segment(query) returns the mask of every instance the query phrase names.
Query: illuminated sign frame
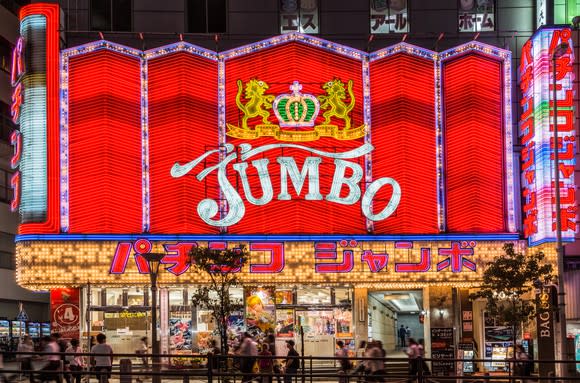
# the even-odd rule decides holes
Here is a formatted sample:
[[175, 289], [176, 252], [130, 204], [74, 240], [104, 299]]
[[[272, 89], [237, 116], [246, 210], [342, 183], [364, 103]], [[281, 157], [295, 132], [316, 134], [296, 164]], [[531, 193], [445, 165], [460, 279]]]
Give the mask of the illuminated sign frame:
[[519, 70], [520, 86], [523, 96], [521, 103], [522, 113], [519, 124], [521, 133], [522, 157], [521, 175], [524, 218], [524, 235], [529, 241], [530, 246], [556, 241], [555, 185], [553, 127], [554, 114], [552, 56], [556, 47], [563, 42], [570, 44], [568, 52], [556, 59], [556, 77], [558, 112], [558, 129], [559, 165], [561, 189], [562, 239], [566, 241], [574, 241], [577, 228], [577, 216], [576, 187], [574, 177], [576, 144], [575, 114], [574, 99], [575, 95], [574, 82], [574, 49], [572, 45], [572, 32], [570, 28], [543, 27], [523, 46]]
[[[148, 60], [177, 52], [185, 52], [218, 62], [218, 145], [223, 147], [226, 143], [225, 65], [228, 60], [294, 41], [335, 53], [361, 62], [363, 74], [363, 99], [364, 123], [368, 128], [364, 137], [365, 143], [371, 143], [370, 88], [369, 63], [398, 53], [404, 53], [432, 60], [435, 68], [435, 79], [436, 121], [437, 141], [438, 195], [439, 227], [441, 231], [445, 231], [445, 194], [443, 180], [442, 103], [441, 66], [448, 60], [472, 52], [499, 59], [503, 67], [504, 114], [505, 180], [507, 232], [516, 232], [517, 228], [515, 216], [515, 198], [513, 166], [511, 94], [511, 52], [474, 41], [459, 46], [440, 53], [408, 44], [403, 42], [370, 54], [342, 45], [298, 33], [291, 33], [219, 53], [214, 52], [185, 42], [180, 42], [143, 52], [139, 50], [102, 40], [61, 51], [61, 141], [60, 145], [61, 163], [60, 223], [62, 232], [67, 233], [69, 228], [68, 151], [68, 72], [70, 58], [100, 50], [107, 50], [123, 54], [140, 60], [142, 85], [141, 99], [142, 143], [143, 216], [142, 225], [143, 233], [150, 229], [149, 148], [147, 97], [147, 74]], [[365, 182], [372, 183], [372, 155], [369, 151], [364, 157]], [[373, 232], [373, 220], [367, 219], [367, 231]], [[221, 205], [219, 211], [225, 211]], [[372, 212], [372, 202], [369, 207]]]

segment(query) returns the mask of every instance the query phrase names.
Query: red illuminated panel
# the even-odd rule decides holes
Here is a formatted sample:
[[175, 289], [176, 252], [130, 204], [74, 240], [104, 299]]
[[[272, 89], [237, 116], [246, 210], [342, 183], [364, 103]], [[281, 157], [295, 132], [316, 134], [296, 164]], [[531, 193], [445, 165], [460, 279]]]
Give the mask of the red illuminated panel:
[[28, 16], [38, 14], [43, 15], [47, 18], [46, 39], [46, 75], [47, 97], [47, 136], [46, 140], [47, 150], [47, 200], [47, 220], [43, 223], [28, 223], [19, 225], [19, 234], [31, 234], [58, 233], [60, 229], [60, 199], [60, 185], [59, 177], [60, 173], [59, 152], [59, 9], [58, 4], [37, 3], [22, 7], [20, 11], [20, 20]]
[[[404, 54], [398, 54], [371, 63], [370, 71], [371, 79], [372, 142], [375, 148], [373, 155], [373, 178], [390, 177], [397, 181], [401, 188], [401, 202], [393, 215], [385, 220], [374, 222], [375, 233], [438, 233], [437, 187], [434, 74], [434, 65], [433, 61]], [[376, 195], [374, 202], [374, 212], [382, 210], [390, 199], [391, 190], [385, 190]]]
[[[201, 182], [194, 177], [203, 168], [202, 166], [185, 176], [177, 179], [170, 176], [170, 170], [175, 162], [188, 163], [206, 152], [217, 148], [218, 142], [217, 72], [217, 62], [185, 53], [177, 53], [151, 60], [148, 64], [148, 84], [149, 124], [151, 233], [214, 233], [218, 231], [217, 227], [208, 225], [200, 219], [196, 209], [198, 202], [205, 198], [217, 199], [218, 193], [214, 177], [207, 177]], [[215, 162], [218, 156], [215, 155], [209, 158]]]
[[443, 63], [443, 86], [446, 168], [447, 218], [447, 227], [449, 232], [505, 232], [504, 213], [503, 163], [502, 85], [503, 81], [501, 63], [485, 57], [473, 54]]
[[[231, 124], [240, 125], [243, 115], [235, 103], [237, 89], [236, 81], [240, 80], [244, 83], [255, 77], [269, 84], [268, 94], [278, 95], [290, 93], [289, 87], [293, 81], [299, 81], [303, 85], [302, 94], [324, 95], [322, 85], [326, 82], [338, 77], [344, 84], [353, 79], [353, 88], [355, 99], [355, 106], [351, 113], [352, 126], [357, 127], [364, 124], [363, 109], [362, 66], [361, 62], [320, 49], [297, 43], [290, 43], [225, 61], [226, 85], [226, 121]], [[293, 156], [300, 170], [306, 156], [314, 156], [301, 150], [286, 149], [266, 152], [264, 156], [270, 160], [269, 170], [274, 192], [274, 201], [262, 206], [252, 205], [245, 201], [246, 211], [243, 220], [227, 229], [231, 233], [302, 233], [306, 234], [321, 233], [366, 233], [366, 222], [360, 206], [360, 201], [352, 205], [341, 205], [324, 200], [310, 201], [303, 199], [309, 189], [307, 180], [299, 197], [289, 181], [287, 189], [293, 201], [280, 201], [276, 199], [280, 191], [280, 172], [276, 157], [283, 156]], [[325, 151], [347, 151], [358, 147], [363, 144], [363, 140], [338, 140], [334, 138], [324, 138], [301, 144]], [[324, 198], [330, 191], [334, 168], [333, 160], [324, 158], [320, 168], [320, 192]], [[283, 142], [268, 138], [251, 140], [233, 139], [229, 136], [227, 141], [237, 145], [244, 142], [256, 147], [263, 145]], [[259, 198], [262, 194], [256, 171], [249, 163], [248, 170], [250, 182], [254, 196]], [[232, 175], [230, 179], [243, 195], [240, 178]], [[274, 124], [279, 124], [272, 110], [269, 121]], [[315, 124], [320, 124], [324, 121], [322, 110]], [[250, 124], [260, 123], [259, 119], [250, 119]], [[357, 161], [364, 169], [362, 158]], [[365, 183], [361, 182], [362, 194]], [[346, 103], [351, 100], [347, 96]], [[345, 190], [341, 196], [347, 195]]]
[[70, 233], [137, 233], [142, 231], [142, 171], [140, 105], [140, 64], [138, 59], [107, 51], [100, 51], [69, 59], [69, 147]]

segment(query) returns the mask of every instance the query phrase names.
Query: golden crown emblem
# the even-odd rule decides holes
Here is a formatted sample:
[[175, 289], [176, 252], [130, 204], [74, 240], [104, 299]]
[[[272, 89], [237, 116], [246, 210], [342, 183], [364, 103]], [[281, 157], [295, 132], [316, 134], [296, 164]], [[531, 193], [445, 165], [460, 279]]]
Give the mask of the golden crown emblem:
[[[352, 129], [350, 114], [355, 105], [355, 99], [353, 91], [353, 81], [349, 80], [345, 85], [340, 79], [336, 78], [320, 86], [326, 93], [318, 96], [301, 93], [302, 86], [298, 81], [294, 81], [289, 88], [292, 93], [275, 96], [266, 93], [270, 86], [265, 82], [254, 78], [244, 84], [241, 80], [237, 81], [238, 91], [236, 95], [236, 104], [242, 113], [241, 126], [236, 126], [228, 123], [227, 136], [244, 139], [256, 139], [260, 137], [272, 137], [281, 141], [300, 142], [317, 140], [322, 137], [332, 137], [339, 140], [351, 140], [360, 138], [365, 136], [367, 129], [365, 124]], [[319, 125], [314, 125], [321, 109], [325, 110], [323, 114], [324, 122]], [[261, 118], [261, 122], [253, 126], [248, 125], [250, 119]], [[271, 123], [270, 118], [272, 108], [278, 124]], [[303, 127], [314, 127], [308, 130], [293, 130], [281, 128], [301, 128]], [[246, 102], [242, 102], [242, 95]], [[347, 91], [349, 100], [347, 104]]]

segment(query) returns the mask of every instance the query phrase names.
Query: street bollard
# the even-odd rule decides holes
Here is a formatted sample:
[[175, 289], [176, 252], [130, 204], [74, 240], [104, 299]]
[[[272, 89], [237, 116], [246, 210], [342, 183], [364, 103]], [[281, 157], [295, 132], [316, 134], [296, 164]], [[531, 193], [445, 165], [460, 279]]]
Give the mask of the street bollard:
[[120, 383], [132, 383], [132, 361], [129, 359], [121, 359], [120, 362]]

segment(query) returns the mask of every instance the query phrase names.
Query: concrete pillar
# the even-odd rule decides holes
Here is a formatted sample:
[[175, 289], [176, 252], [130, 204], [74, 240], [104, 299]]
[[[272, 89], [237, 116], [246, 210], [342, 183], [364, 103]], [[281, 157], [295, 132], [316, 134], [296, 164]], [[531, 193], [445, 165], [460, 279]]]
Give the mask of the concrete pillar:
[[353, 322], [354, 333], [355, 343], [355, 347], [357, 347], [361, 340], [368, 340], [368, 288], [355, 288], [354, 291]]

